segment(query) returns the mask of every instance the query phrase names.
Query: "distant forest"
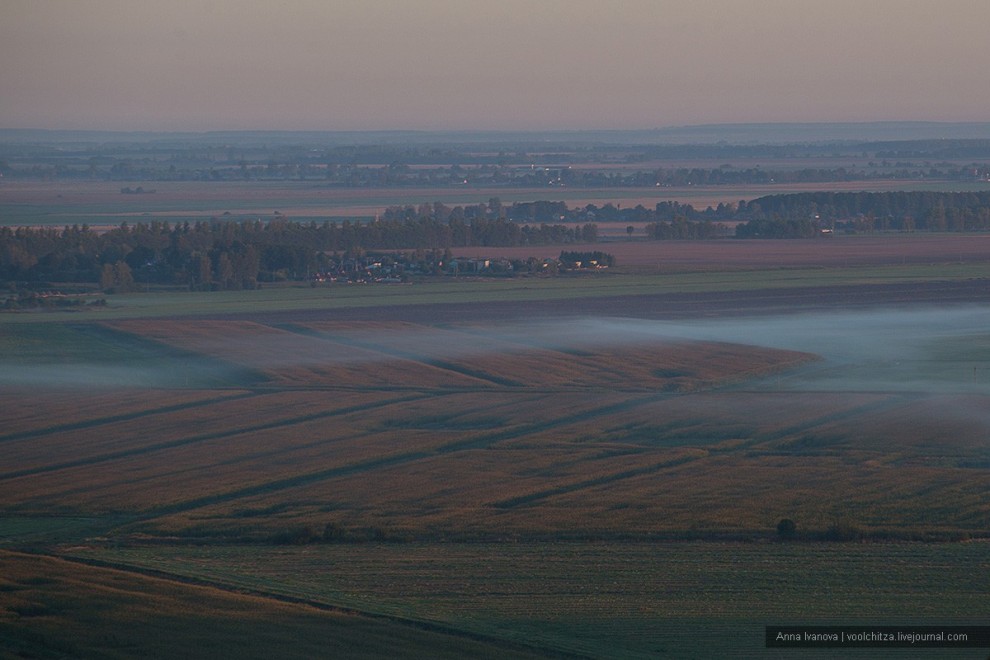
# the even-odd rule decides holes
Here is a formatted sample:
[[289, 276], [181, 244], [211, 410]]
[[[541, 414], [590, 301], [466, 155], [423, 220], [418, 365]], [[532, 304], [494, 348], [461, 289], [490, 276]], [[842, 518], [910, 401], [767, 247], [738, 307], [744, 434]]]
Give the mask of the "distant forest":
[[866, 193], [819, 192], [767, 196], [699, 211], [690, 205], [663, 201], [650, 210], [642, 206], [624, 209], [610, 204], [569, 209], [564, 202], [542, 201], [504, 205], [495, 197], [486, 204], [450, 207], [440, 203], [390, 208], [372, 223], [296, 222], [280, 216], [270, 221], [222, 221], [126, 223], [108, 231], [96, 231], [84, 225], [59, 228], [0, 228], [0, 279], [9, 282], [54, 282], [97, 283], [106, 290], [126, 290], [139, 283], [181, 285], [192, 289], [251, 288], [264, 281], [309, 278], [342, 258], [352, 258], [369, 250], [414, 250], [426, 273], [438, 252], [454, 247], [565, 245], [598, 241], [598, 222], [643, 223], [648, 238], [659, 240], [716, 238], [731, 235], [727, 225], [734, 224], [737, 238], [808, 238], [831, 232], [990, 231], [990, 192], [974, 193], [902, 192]]

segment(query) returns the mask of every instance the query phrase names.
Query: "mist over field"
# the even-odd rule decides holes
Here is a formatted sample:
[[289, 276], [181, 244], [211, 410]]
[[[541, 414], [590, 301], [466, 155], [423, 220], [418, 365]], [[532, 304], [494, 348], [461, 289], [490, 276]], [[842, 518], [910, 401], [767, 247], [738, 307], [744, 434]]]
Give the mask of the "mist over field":
[[982, 306], [941, 307], [876, 309], [869, 311], [834, 312], [724, 320], [652, 321], [625, 319], [586, 322], [589, 335], [594, 327], [600, 335], [639, 340], [650, 338], [700, 340], [730, 342], [815, 353], [824, 361], [773, 381], [773, 387], [797, 390], [844, 391], [861, 390], [939, 392], [985, 392], [990, 390], [990, 346], [988, 342], [990, 310]]
[[[372, 365], [399, 359], [433, 362], [544, 349], [570, 352], [654, 342], [714, 341], [807, 352], [820, 356], [822, 361], [763, 382], [766, 388], [811, 391], [915, 391], [925, 393], [990, 392], [990, 310], [981, 306], [876, 309], [871, 311], [832, 312], [764, 317], [664, 321], [629, 318], [574, 318], [551, 322], [512, 321], [499, 324], [442, 327], [408, 326], [313, 330], [308, 328], [259, 326], [232, 336], [218, 331], [182, 341], [183, 357], [148, 359], [139, 355], [106, 361], [75, 354], [57, 365], [48, 360], [8, 356], [0, 360], [0, 386], [127, 388], [192, 387], [222, 383], [233, 385], [246, 376], [258, 376], [255, 371], [331, 365]], [[212, 356], [200, 361], [195, 354]]]
[[[990, 67], [980, 54], [990, 10], [987, 0], [544, 1], [336, 0], [0, 1], [0, 657], [549, 658], [774, 657], [773, 628], [825, 626], [861, 631], [986, 625], [990, 587], [990, 130]], [[969, 650], [953, 642], [941, 650], [955, 658]], [[796, 657], [842, 653], [808, 647]], [[850, 657], [877, 656], [873, 642]]]
[[243, 375], [235, 366], [218, 365], [213, 361], [206, 363], [192, 359], [179, 359], [171, 361], [167, 366], [142, 364], [138, 362], [111, 365], [94, 362], [76, 361], [58, 364], [23, 362], [15, 362], [7, 358], [0, 358], [0, 387], [19, 387], [37, 389], [141, 389], [203, 387], [230, 384]]
[[116, 367], [89, 363], [61, 364], [12, 364], [4, 359], [0, 373], [0, 386], [8, 386], [38, 388], [112, 388], [165, 387], [175, 383], [159, 370], [140, 366], [124, 366]]

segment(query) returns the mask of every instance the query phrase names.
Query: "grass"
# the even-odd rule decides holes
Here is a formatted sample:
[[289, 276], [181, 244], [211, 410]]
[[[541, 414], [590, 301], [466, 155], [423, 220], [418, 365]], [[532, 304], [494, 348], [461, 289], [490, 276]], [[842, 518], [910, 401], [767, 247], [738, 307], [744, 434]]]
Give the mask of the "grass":
[[418, 657], [503, 657], [518, 658], [543, 657], [540, 652], [490, 639], [474, 639], [436, 626], [426, 629], [385, 617], [372, 617], [316, 604], [282, 601], [122, 571], [18, 553], [0, 552], [0, 653], [5, 657], [184, 658], [308, 658], [330, 656], [343, 658]]
[[128, 293], [109, 296], [107, 308], [41, 314], [36, 312], [0, 314], [0, 326], [34, 322], [107, 320], [125, 318], [158, 318], [184, 316], [237, 314], [445, 304], [568, 300], [618, 296], [756, 291], [770, 288], [775, 289], [872, 284], [898, 284], [920, 282], [983, 279], [990, 275], [985, 264], [964, 263], [960, 264], [935, 264], [798, 268], [725, 272], [697, 272], [658, 274], [606, 274], [558, 278], [462, 279], [426, 281], [402, 285], [272, 286], [253, 291]]
[[597, 657], [714, 656], [751, 657], [763, 654], [763, 625], [845, 623], [866, 625], [947, 622], [983, 623], [990, 548], [987, 544], [805, 544], [551, 542], [547, 543], [483, 544], [326, 545], [317, 547], [264, 549], [247, 546], [175, 548], [166, 555], [154, 548], [79, 550], [81, 554], [241, 586], [352, 606], [358, 609], [443, 624], [465, 630]]

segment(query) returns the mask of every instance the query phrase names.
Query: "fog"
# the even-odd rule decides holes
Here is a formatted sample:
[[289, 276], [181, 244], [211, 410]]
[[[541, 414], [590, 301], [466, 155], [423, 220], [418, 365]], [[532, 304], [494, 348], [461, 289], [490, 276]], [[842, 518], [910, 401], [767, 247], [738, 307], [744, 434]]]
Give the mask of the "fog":
[[159, 361], [154, 365], [143, 364], [138, 361], [112, 365], [80, 361], [57, 364], [35, 364], [14, 362], [0, 357], [0, 387], [12, 387], [24, 389], [84, 389], [88, 390], [173, 388], [231, 386], [244, 377], [246, 371], [234, 365], [224, 365], [211, 360], [206, 362], [190, 358], [173, 360], [164, 368]]
[[982, 305], [898, 308], [766, 317], [664, 321], [629, 318], [572, 318], [549, 322], [512, 321], [436, 328], [420, 326], [314, 331], [304, 328], [279, 329], [257, 326], [259, 331], [174, 341], [189, 354], [188, 358], [144, 360], [138, 358], [114, 362], [77, 360], [62, 364], [32, 364], [17, 360], [15, 356], [0, 358], [0, 386], [31, 387], [133, 388], [234, 386], [263, 376], [256, 370], [378, 363], [404, 358], [436, 363], [443, 361], [537, 349], [576, 351], [632, 345], [642, 342], [699, 340], [735, 343], [813, 353], [822, 360], [746, 386], [778, 390], [829, 391], [912, 391], [938, 393], [990, 393], [990, 309]]
[[983, 306], [946, 306], [879, 309], [875, 310], [710, 320], [664, 321], [625, 319], [586, 320], [579, 324], [574, 337], [609, 336], [613, 340], [683, 339], [729, 342], [814, 353], [823, 361], [772, 380], [768, 387], [817, 391], [844, 391], [867, 390], [937, 392], [990, 392], [990, 308]]

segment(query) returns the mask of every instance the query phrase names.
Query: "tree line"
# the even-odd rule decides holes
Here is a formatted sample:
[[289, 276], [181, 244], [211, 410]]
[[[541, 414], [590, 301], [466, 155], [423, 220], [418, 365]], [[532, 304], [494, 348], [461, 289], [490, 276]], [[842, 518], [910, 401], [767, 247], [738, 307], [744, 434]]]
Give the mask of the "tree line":
[[990, 231], [990, 191], [967, 192], [894, 191], [890, 192], [821, 192], [772, 195], [737, 205], [736, 214], [746, 223], [737, 225], [737, 237], [789, 237], [810, 236], [823, 230], [857, 232], [896, 231], [903, 232], [924, 231], [941, 232]]
[[268, 222], [215, 220], [177, 223], [159, 222], [124, 224], [107, 231], [97, 231], [83, 224], [57, 228], [0, 227], [0, 279], [9, 282], [52, 282], [97, 284], [106, 291], [126, 291], [140, 284], [164, 284], [185, 286], [195, 290], [253, 288], [261, 282], [291, 279], [302, 281], [323, 270], [336, 260], [338, 251], [354, 256], [370, 249], [408, 249], [440, 251], [453, 247], [546, 245], [596, 241], [597, 226], [521, 225], [499, 217], [451, 218], [444, 223], [432, 217], [422, 217], [378, 219], [369, 223], [345, 222], [299, 223], [280, 216]]
[[564, 202], [541, 201], [504, 205], [495, 197], [486, 204], [451, 207], [439, 203], [391, 208], [373, 222], [296, 222], [280, 216], [268, 221], [222, 221], [126, 223], [105, 232], [85, 226], [26, 228], [0, 227], [0, 279], [9, 282], [62, 282], [97, 283], [106, 290], [126, 290], [140, 283], [182, 285], [194, 289], [254, 287], [260, 282], [284, 279], [304, 279], [327, 267], [335, 253], [368, 250], [442, 250], [453, 247], [489, 247], [591, 243], [598, 241], [598, 221], [645, 222], [647, 237], [657, 240], [715, 238], [728, 235], [725, 222], [736, 223], [735, 236], [742, 238], [795, 238], [815, 236], [824, 231], [990, 231], [990, 192], [958, 193], [916, 192], [848, 193], [820, 192], [768, 196], [700, 211], [687, 204], [660, 202], [652, 208], [609, 205], [568, 208]]
[[640, 205], [624, 208], [619, 205], [609, 204], [568, 209], [563, 203], [540, 202], [507, 206], [506, 217], [517, 220], [533, 216], [536, 209], [563, 222], [616, 222], [645, 224], [647, 236], [653, 239], [702, 239], [723, 237], [731, 233], [726, 226], [735, 225], [735, 237], [794, 238], [815, 236], [824, 231], [840, 231], [862, 233], [893, 231], [905, 232], [924, 231], [939, 232], [990, 231], [990, 191], [967, 192], [892, 191], [888, 192], [818, 192], [769, 195], [749, 201], [741, 200], [737, 203], [721, 203], [701, 209], [674, 201], [663, 201], [650, 208]]

